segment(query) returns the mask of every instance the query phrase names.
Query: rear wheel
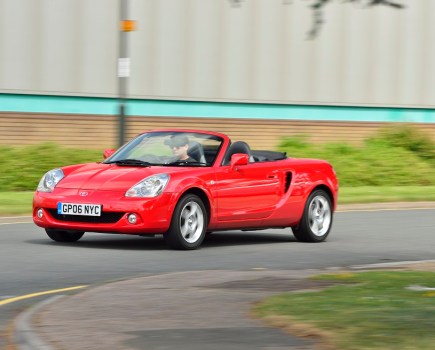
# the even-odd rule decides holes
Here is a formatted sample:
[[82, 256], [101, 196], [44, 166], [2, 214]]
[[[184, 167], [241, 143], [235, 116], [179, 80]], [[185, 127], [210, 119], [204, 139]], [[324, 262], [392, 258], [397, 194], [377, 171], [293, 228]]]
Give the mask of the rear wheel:
[[57, 242], [75, 242], [79, 240], [84, 234], [84, 232], [74, 231], [69, 231], [50, 229], [46, 229], [46, 232], [49, 237], [53, 240]]
[[207, 211], [202, 201], [198, 196], [191, 194], [187, 194], [180, 199], [175, 208], [170, 227], [164, 236], [166, 242], [170, 247], [175, 249], [190, 250], [198, 248], [204, 239], [207, 226]]
[[307, 242], [320, 242], [325, 240], [329, 233], [331, 228], [333, 219], [332, 204], [330, 196], [323, 190], [314, 190], [309, 197], [305, 205], [303, 216], [298, 226], [292, 228], [294, 235], [298, 241]]

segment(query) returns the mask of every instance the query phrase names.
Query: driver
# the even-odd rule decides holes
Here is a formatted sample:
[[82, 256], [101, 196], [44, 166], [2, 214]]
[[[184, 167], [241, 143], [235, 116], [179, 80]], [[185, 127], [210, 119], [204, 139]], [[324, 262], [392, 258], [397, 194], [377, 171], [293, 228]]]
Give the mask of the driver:
[[178, 160], [189, 162], [193, 162], [197, 161], [188, 155], [189, 143], [188, 137], [185, 135], [173, 135], [170, 139], [165, 142], [171, 148], [174, 155], [174, 156], [178, 157]]

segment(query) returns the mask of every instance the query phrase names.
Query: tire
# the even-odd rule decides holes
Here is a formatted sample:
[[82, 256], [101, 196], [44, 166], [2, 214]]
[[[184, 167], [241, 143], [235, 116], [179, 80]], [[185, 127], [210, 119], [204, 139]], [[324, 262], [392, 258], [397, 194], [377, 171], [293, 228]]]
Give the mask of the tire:
[[202, 201], [198, 196], [191, 194], [187, 194], [180, 199], [175, 208], [172, 218], [169, 230], [165, 233], [164, 238], [167, 244], [173, 249], [186, 250], [190, 250], [197, 249], [203, 241], [206, 233], [208, 219], [208, 215], [205, 207]]
[[84, 232], [74, 231], [67, 231], [51, 229], [46, 229], [46, 232], [49, 237], [53, 240], [57, 242], [75, 242], [79, 240], [84, 234]]
[[321, 242], [326, 239], [332, 226], [333, 218], [332, 204], [330, 196], [323, 190], [315, 190], [310, 195], [305, 205], [303, 216], [298, 226], [292, 228], [294, 236], [298, 241], [305, 242]]

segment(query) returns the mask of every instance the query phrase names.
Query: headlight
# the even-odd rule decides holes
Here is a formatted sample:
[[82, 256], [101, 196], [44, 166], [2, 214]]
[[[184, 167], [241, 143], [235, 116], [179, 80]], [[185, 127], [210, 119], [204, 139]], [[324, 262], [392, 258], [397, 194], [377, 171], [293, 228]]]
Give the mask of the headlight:
[[125, 194], [126, 197], [155, 197], [159, 195], [164, 189], [169, 181], [169, 174], [158, 174], [146, 178], [135, 185], [128, 190]]
[[64, 175], [63, 171], [60, 169], [56, 169], [48, 171], [44, 176], [43, 176], [38, 185], [37, 190], [37, 191], [42, 192], [52, 192], [57, 184], [59, 183], [59, 181], [63, 179]]

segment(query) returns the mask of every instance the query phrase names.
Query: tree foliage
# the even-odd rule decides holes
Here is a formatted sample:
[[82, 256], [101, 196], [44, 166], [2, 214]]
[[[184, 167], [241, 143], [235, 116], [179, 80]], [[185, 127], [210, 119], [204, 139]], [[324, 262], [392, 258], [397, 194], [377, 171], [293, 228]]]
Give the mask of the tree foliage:
[[[324, 11], [325, 6], [335, 1], [336, 0], [307, 0], [311, 2], [309, 6], [313, 13], [313, 24], [308, 34], [310, 38], [314, 38], [319, 34], [320, 30], [325, 22], [323, 11]], [[400, 1], [404, 0], [340, 0], [343, 4], [348, 3], [359, 4], [363, 7], [369, 7], [381, 5], [391, 7], [397, 9], [401, 9], [405, 7]], [[244, 0], [229, 0], [233, 6], [240, 6]], [[292, 0], [283, 0], [285, 4], [292, 3]]]

